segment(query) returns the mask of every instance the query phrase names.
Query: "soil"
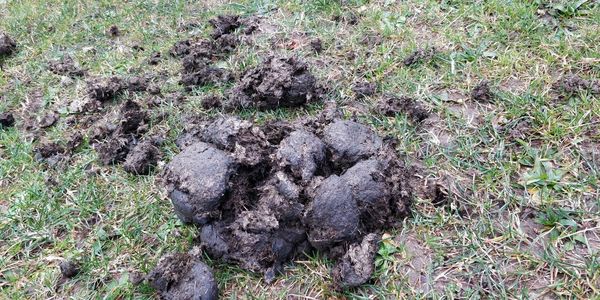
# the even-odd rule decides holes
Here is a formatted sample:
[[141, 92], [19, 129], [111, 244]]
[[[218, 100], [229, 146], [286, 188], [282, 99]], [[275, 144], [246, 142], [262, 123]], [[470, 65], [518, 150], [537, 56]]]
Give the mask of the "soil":
[[195, 129], [191, 129], [177, 143], [184, 149], [169, 162], [161, 176], [177, 214], [182, 221], [200, 226], [200, 245], [211, 258], [236, 264], [247, 270], [263, 273], [266, 281], [270, 282], [282, 271], [285, 264], [305, 253], [318, 250], [339, 261], [335, 277], [339, 286], [349, 287], [364, 283], [371, 277], [374, 267], [374, 255], [381, 230], [397, 225], [407, 213], [412, 191], [406, 184], [406, 169], [393, 148], [368, 127], [356, 122], [330, 118], [339, 114], [326, 111], [323, 115], [291, 123], [278, 121], [260, 126], [236, 117], [222, 117], [212, 121], [200, 122]]
[[307, 64], [294, 57], [287, 58], [279, 57], [269, 57], [260, 65], [245, 72], [240, 80], [229, 92], [226, 107], [233, 108], [246, 108], [269, 109], [280, 107], [292, 107], [301, 106], [314, 101], [320, 97], [320, 92], [317, 86], [315, 78], [309, 70]]
[[240, 17], [236, 15], [222, 15], [208, 21], [214, 28], [211, 36], [213, 39], [217, 39], [223, 35], [232, 33], [235, 30], [241, 26]]
[[386, 95], [381, 99], [376, 108], [377, 112], [381, 114], [389, 117], [393, 117], [399, 113], [403, 113], [407, 115], [412, 122], [421, 122], [429, 117], [430, 114], [419, 102], [412, 98], [403, 96], [402, 97], [398, 97], [391, 95]]
[[50, 61], [48, 65], [48, 69], [55, 74], [63, 76], [67, 76], [72, 78], [84, 76], [86, 72], [78, 66], [70, 56], [66, 56], [59, 60]]
[[2, 32], [0, 32], [0, 57], [4, 56], [8, 56], [12, 54], [16, 51], [16, 44], [14, 40], [7, 34]]
[[162, 257], [156, 267], [148, 276], [148, 280], [151, 286], [155, 288], [159, 293], [161, 298], [166, 300], [187, 299], [210, 300], [218, 299], [218, 286], [210, 268], [195, 257], [189, 254], [183, 253], [173, 253]]
[[224, 98], [220, 96], [214, 95], [210, 95], [202, 99], [201, 104], [203, 108], [207, 110], [209, 109], [218, 108], [222, 107], [222, 103], [224, 100]]
[[478, 102], [488, 102], [492, 100], [494, 95], [493, 94], [489, 85], [489, 83], [487, 80], [483, 80], [476, 86], [475, 86], [471, 92], [471, 99]]
[[108, 29], [107, 32], [108, 36], [113, 37], [117, 37], [121, 35], [121, 32], [119, 28], [115, 25], [111, 25]]
[[162, 56], [160, 52], [153, 52], [148, 60], [148, 64], [153, 65], [158, 65], [162, 59]]
[[2, 128], [6, 128], [14, 126], [15, 122], [15, 119], [12, 113], [10, 112], [2, 112], [4, 113], [0, 113], [0, 124]]
[[80, 269], [78, 265], [74, 262], [70, 261], [66, 260], [68, 261], [62, 261], [59, 265], [60, 270], [63, 277], [66, 278], [71, 278], [75, 276], [79, 273]]
[[317, 38], [314, 39], [310, 41], [310, 46], [313, 51], [317, 53], [321, 53], [323, 49], [323, 45], [321, 39]]
[[109, 101], [113, 99], [125, 89], [126, 83], [121, 78], [117, 77], [111, 77], [107, 78], [96, 78], [90, 79], [87, 83], [87, 88], [89, 97], [94, 100], [101, 102]]
[[430, 60], [434, 57], [438, 50], [434, 47], [430, 47], [428, 48], [420, 48], [416, 50], [404, 59], [403, 62], [405, 66], [411, 66], [416, 64], [419, 63]]
[[375, 94], [377, 86], [375, 83], [371, 83], [364, 81], [366, 82], [360, 82], [354, 85], [355, 86], [351, 89], [356, 95], [357, 98], [361, 98], [371, 96]]

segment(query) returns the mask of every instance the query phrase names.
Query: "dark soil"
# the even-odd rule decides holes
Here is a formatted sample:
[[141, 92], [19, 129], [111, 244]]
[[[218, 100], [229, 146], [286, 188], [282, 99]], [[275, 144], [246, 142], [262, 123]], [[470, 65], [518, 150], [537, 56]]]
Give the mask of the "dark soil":
[[355, 86], [351, 89], [356, 95], [357, 98], [361, 98], [371, 96], [375, 94], [377, 86], [375, 83], [371, 83], [364, 81], [366, 82], [360, 82], [354, 85]]
[[293, 57], [289, 58], [283, 58], [269, 57], [260, 65], [245, 72], [237, 84], [229, 92], [227, 106], [231, 108], [246, 108], [269, 109], [280, 107], [292, 107], [301, 106], [314, 101], [321, 96], [314, 77], [311, 73], [305, 63]]
[[72, 77], [70, 78], [80, 77], [85, 75], [85, 71], [78, 66], [70, 56], [66, 56], [61, 59], [49, 62], [48, 69], [52, 72], [58, 75]]
[[260, 126], [234, 117], [225, 117], [200, 124], [178, 142], [184, 148], [166, 167], [162, 177], [176, 212], [182, 221], [200, 226], [200, 242], [204, 251], [213, 258], [236, 264], [247, 270], [263, 273], [269, 283], [283, 270], [283, 265], [309, 251], [318, 250], [339, 261], [334, 276], [342, 288], [367, 283], [374, 269], [374, 255], [381, 230], [397, 225], [407, 213], [411, 192], [406, 183], [408, 174], [392, 145], [387, 143], [367, 126], [351, 121], [336, 120], [321, 122], [336, 114], [327, 112], [328, 116], [321, 116], [292, 123], [278, 121]]
[[114, 38], [115, 37], [117, 37], [121, 35], [121, 32], [119, 28], [115, 25], [111, 25], [108, 29], [107, 31], [107, 35]]
[[0, 57], [4, 56], [8, 56], [12, 54], [16, 51], [16, 44], [15, 42], [8, 34], [0, 32]]
[[67, 278], [71, 278], [75, 276], [79, 273], [80, 269], [78, 265], [74, 262], [70, 261], [62, 261], [59, 265], [60, 270], [63, 277]]
[[415, 64], [430, 60], [434, 57], [437, 52], [437, 50], [434, 46], [429, 48], [420, 48], [416, 50], [403, 60], [404, 65], [407, 66], [411, 66]]
[[207, 110], [209, 109], [218, 108], [222, 107], [222, 103], [224, 100], [224, 98], [220, 96], [214, 95], [210, 95], [202, 99], [201, 104], [203, 108]]
[[151, 272], [148, 276], [148, 280], [151, 286], [159, 292], [161, 299], [168, 300], [188, 299], [209, 300], [213, 300], [218, 299], [218, 286], [211, 269], [197, 258], [191, 255], [182, 253], [167, 254], [161, 258], [157, 266]]
[[11, 127], [14, 126], [15, 122], [15, 120], [13, 114], [9, 112], [2, 112], [4, 113], [0, 113], [0, 126], [3, 128]]
[[478, 102], [488, 102], [492, 100], [494, 95], [492, 92], [488, 81], [484, 80], [483, 80], [476, 86], [475, 86], [471, 92], [471, 99]]
[[377, 112], [381, 114], [389, 117], [393, 117], [400, 113], [404, 113], [414, 122], [421, 122], [429, 117], [430, 113], [416, 100], [412, 98], [403, 96], [402, 97], [398, 97], [391, 95], [386, 95], [381, 99], [376, 108]]

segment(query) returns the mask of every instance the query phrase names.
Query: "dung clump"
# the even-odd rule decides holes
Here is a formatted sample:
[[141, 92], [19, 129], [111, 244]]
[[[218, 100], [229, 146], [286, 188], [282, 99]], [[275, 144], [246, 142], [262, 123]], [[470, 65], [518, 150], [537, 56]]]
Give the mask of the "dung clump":
[[594, 80], [588, 80], [581, 77], [573, 74], [569, 74], [561, 78], [553, 84], [553, 89], [562, 95], [560, 97], [571, 96], [583, 91], [587, 91], [593, 94], [600, 94], [600, 81]]
[[85, 71], [78, 66], [75, 62], [72, 57], [66, 56], [61, 59], [48, 62], [48, 68], [52, 73], [63, 76], [67, 76], [72, 78], [79, 77], [85, 75]]
[[4, 56], [8, 56], [12, 54], [16, 51], [16, 43], [8, 34], [1, 32], [0, 33], [0, 57]]
[[434, 58], [435, 54], [437, 53], [437, 49], [434, 47], [429, 47], [427, 48], [420, 48], [416, 50], [413, 52], [403, 60], [403, 64], [406, 66], [411, 66], [421, 62], [428, 61]]
[[223, 35], [232, 33], [235, 30], [241, 26], [240, 17], [236, 15], [220, 15], [213, 19], [209, 20], [209, 22], [214, 28], [213, 32], [210, 36], [214, 39], [217, 39]]
[[489, 81], [483, 80], [476, 86], [475, 86], [471, 92], [471, 97], [474, 101], [483, 102], [488, 102], [492, 100], [493, 96], [493, 94], [489, 85]]
[[218, 286], [211, 269], [205, 264], [201, 262], [198, 258], [186, 253], [172, 253], [164, 256], [160, 259], [158, 264], [147, 276], [149, 284], [159, 292], [161, 299], [169, 300], [184, 299], [218, 300]]
[[339, 262], [335, 275], [339, 286], [349, 287], [364, 283], [372, 276], [374, 257], [371, 251], [382, 230], [397, 225], [406, 214], [411, 195], [406, 169], [390, 143], [386, 142], [367, 126], [353, 121], [333, 120], [320, 116], [315, 119], [283, 124], [278, 122], [259, 125], [234, 117], [224, 117], [200, 124], [186, 136], [182, 151], [168, 163], [162, 177], [176, 212], [182, 221], [200, 226], [200, 246], [211, 258], [235, 264], [246, 270], [263, 273], [266, 281], [270, 282], [282, 271], [285, 264], [307, 253], [317, 250]]
[[0, 128], [6, 128], [14, 126], [15, 122], [15, 119], [12, 113], [8, 112], [2, 112], [4, 113], [0, 113]]
[[415, 122], [421, 122], [429, 117], [429, 112], [419, 102], [412, 98], [403, 96], [402, 97], [398, 97], [391, 95], [385, 95], [380, 101], [377, 105], [376, 110], [378, 113], [388, 117], [393, 117], [400, 113], [406, 114], [411, 121]]
[[130, 173], [134, 174], [143, 175], [147, 175], [151, 170], [157, 163], [160, 157], [161, 153], [154, 141], [147, 140], [139, 143], [128, 153], [123, 164], [124, 170]]
[[320, 96], [315, 78], [309, 70], [307, 65], [303, 62], [295, 58], [269, 57], [260, 65], [245, 72], [239, 81], [229, 93], [227, 105], [232, 108], [246, 108], [269, 109], [280, 107], [294, 107], [301, 106], [314, 101]]
[[94, 100], [101, 102], [105, 102], [113, 99], [126, 88], [126, 83], [121, 78], [113, 76], [108, 78], [98, 78], [92, 79], [87, 82], [87, 88], [89, 97]]

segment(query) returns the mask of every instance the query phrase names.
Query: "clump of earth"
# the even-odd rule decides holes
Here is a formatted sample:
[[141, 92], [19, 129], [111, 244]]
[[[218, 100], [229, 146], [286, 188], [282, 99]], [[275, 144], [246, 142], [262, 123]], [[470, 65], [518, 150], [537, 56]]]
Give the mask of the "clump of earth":
[[[327, 112], [318, 117], [291, 122], [277, 121], [260, 125], [234, 117], [226, 116], [200, 124], [177, 141], [182, 149], [165, 168], [162, 178], [177, 215], [183, 222], [196, 224], [200, 229], [200, 246], [211, 258], [235, 264], [246, 270], [262, 273], [268, 283], [282, 271], [285, 264], [311, 251], [320, 251], [337, 262], [332, 272], [337, 287], [344, 288], [365, 284], [374, 272], [374, 260], [382, 230], [398, 225], [407, 213], [412, 193], [408, 183], [406, 168], [398, 156], [391, 142], [381, 137], [368, 126], [356, 121], [340, 119], [339, 114]], [[190, 280], [186, 278], [175, 279], [171, 285], [176, 287]], [[163, 277], [160, 264], [152, 276]]]

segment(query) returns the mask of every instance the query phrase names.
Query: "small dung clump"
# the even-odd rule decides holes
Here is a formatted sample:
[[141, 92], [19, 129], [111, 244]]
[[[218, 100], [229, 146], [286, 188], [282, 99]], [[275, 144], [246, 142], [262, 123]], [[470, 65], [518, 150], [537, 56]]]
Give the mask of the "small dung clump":
[[231, 108], [246, 108], [269, 109], [281, 107], [295, 107], [304, 105], [315, 101], [320, 95], [315, 78], [309, 70], [307, 64], [293, 57], [288, 58], [278, 57], [269, 57], [260, 65], [245, 72], [235, 87], [229, 91], [227, 106]]
[[474, 101], [483, 102], [488, 102], [492, 100], [493, 98], [493, 94], [490, 87], [489, 82], [485, 80], [483, 80], [476, 86], [475, 86], [471, 92], [471, 97]]
[[10, 112], [2, 112], [4, 113], [0, 113], [0, 128], [6, 128], [14, 126], [15, 122], [15, 119], [12, 113]]
[[158, 265], [152, 270], [148, 276], [148, 283], [159, 292], [161, 299], [170, 300], [187, 299], [214, 300], [218, 299], [218, 286], [210, 268], [195, 257], [186, 253], [172, 253], [164, 256], [160, 259]]
[[66, 278], [71, 278], [77, 275], [80, 271], [79, 265], [72, 261], [65, 260], [60, 263], [59, 266], [62, 276]]
[[78, 66], [75, 62], [72, 57], [66, 56], [61, 59], [52, 61], [50, 61], [48, 65], [48, 69], [53, 73], [58, 75], [72, 77], [70, 78], [80, 77], [85, 75], [85, 71]]
[[408, 56], [403, 60], [403, 64], [406, 66], [411, 66], [421, 62], [426, 61], [433, 59], [436, 53], [437, 53], [437, 49], [434, 47], [429, 47], [427, 48], [420, 48], [416, 50]]
[[8, 34], [1, 32], [0, 33], [0, 57], [4, 56], [8, 56], [12, 54], [16, 51], [16, 43]]
[[393, 117], [400, 113], [406, 114], [410, 120], [417, 123], [421, 122], [429, 117], [430, 114], [425, 107], [416, 100], [412, 98], [403, 96], [401, 97], [397, 97], [393, 95], [385, 95], [380, 101], [377, 105], [376, 111], [381, 114], [388, 117]]

